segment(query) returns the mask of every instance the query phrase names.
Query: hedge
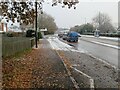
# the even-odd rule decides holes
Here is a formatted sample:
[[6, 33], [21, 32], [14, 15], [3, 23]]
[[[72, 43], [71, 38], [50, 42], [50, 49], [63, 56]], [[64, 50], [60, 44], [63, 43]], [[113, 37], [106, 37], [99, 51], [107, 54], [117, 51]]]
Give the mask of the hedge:
[[[120, 37], [120, 34], [116, 33], [100, 33], [100, 36], [111, 37]], [[82, 34], [85, 35], [94, 35], [94, 33], [88, 33], [86, 34]]]

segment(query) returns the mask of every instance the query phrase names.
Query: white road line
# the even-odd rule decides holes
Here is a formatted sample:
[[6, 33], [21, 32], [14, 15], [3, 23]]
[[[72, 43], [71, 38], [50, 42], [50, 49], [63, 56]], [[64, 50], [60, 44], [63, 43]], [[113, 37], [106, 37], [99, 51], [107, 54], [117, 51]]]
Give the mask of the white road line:
[[[63, 49], [59, 48], [59, 50], [65, 50], [66, 47], [66, 50], [68, 50], [68, 51], [79, 52], [81, 53], [80, 51], [76, 50], [73, 49], [72, 47], [66, 44], [67, 44], [60, 41], [59, 39], [58, 40], [56, 39], [57, 41], [56, 41], [56, 47], [55, 46], [52, 46], [53, 45], [55, 44], [54, 41], [52, 41], [53, 39], [50, 40], [47, 40], [51, 42], [51, 46], [53, 47], [53, 49], [55, 49], [56, 52], [57, 52], [58, 55], [60, 56], [61, 59], [63, 58], [59, 55], [59, 53], [58, 53], [56, 48], [61, 47], [61, 46], [64, 46], [64, 48]], [[91, 89], [94, 89], [94, 80], [89, 76], [86, 74], [80, 71], [80, 70], [78, 70], [75, 68], [74, 67], [71, 67], [71, 68], [74, 68], [74, 70], [76, 70], [78, 72], [89, 78], [90, 81], [90, 87], [91, 87]], [[101, 59], [96, 57], [89, 53], [87, 53], [88, 55], [96, 59], [97, 60], [101, 61], [102, 62], [105, 63], [106, 65], [113, 67], [114, 69], [119, 70], [116, 66], [112, 65], [111, 64]], [[75, 81], [75, 79], [70, 76], [71, 79], [74, 84], [75, 87], [78, 88], [79, 86], [78, 83]], [[64, 63], [64, 61], [62, 60], [63, 63], [67, 70], [67, 71], [69, 73], [69, 75], [71, 75], [71, 74]], [[93, 42], [98, 44], [98, 43], [103, 45], [103, 44], [106, 45], [106, 44], [103, 43], [99, 43], [99, 42]], [[57, 44], [61, 44], [61, 46]], [[54, 43], [54, 44], [53, 43]], [[58, 45], [58, 46], [57, 45]], [[64, 45], [65, 45], [65, 46]], [[113, 45], [112, 45], [113, 46]], [[115, 48], [115, 47], [114, 47]]]
[[[54, 43], [53, 39], [48, 39], [48, 41], [49, 41], [51, 45], [54, 50], [58, 50], [69, 51], [81, 53], [86, 53], [90, 56], [104, 63], [109, 66], [113, 67], [114, 69], [119, 70], [117, 66], [116, 68], [116, 66], [109, 63], [99, 58], [98, 58], [86, 51], [81, 51], [73, 49], [72, 46], [67, 45], [69, 44], [64, 43], [58, 39], [55, 40], [59, 41], [55, 43], [57, 44]], [[59, 48], [62, 46], [63, 47], [64, 45], [64, 48]], [[55, 39], [55, 38], [54, 37], [54, 39]], [[62, 45], [61, 46], [61, 44], [62, 44]]]
[[57, 50], [56, 52], [61, 59], [61, 60], [63, 63], [66, 69], [69, 76], [71, 80], [74, 85], [75, 88], [79, 90], [80, 90], [80, 89], [79, 85], [76, 81], [71, 75], [71, 73], [67, 67], [67, 66], [64, 61], [62, 57], [61, 56]]
[[117, 49], [120, 49], [120, 47], [118, 46], [107, 44], [95, 41], [89, 41], [91, 42], [102, 45], [110, 47]]
[[90, 79], [91, 77], [79, 70], [71, 66], [71, 68], [72, 68], [76, 71], [80, 73]]
[[[60, 56], [60, 54], [58, 53], [58, 51], [56, 51], [60, 58], [60, 57], [67, 71], [69, 76], [70, 76], [70, 78], [73, 83], [74, 84], [75, 88], [79, 89], [79, 84], [75, 81], [75, 79], [71, 76], [71, 72], [68, 69], [62, 57]], [[91, 77], [86, 74], [78, 70], [76, 68], [73, 67], [70, 67], [76, 70], [74, 70], [82, 74], [82, 75], [86, 76], [87, 78], [89, 78], [89, 81], [90, 81], [90, 87], [92, 90], [94, 89], [94, 80]], [[69, 51], [72, 51], [72, 49], [68, 47], [64, 47], [67, 48]], [[66, 44], [60, 41], [61, 42], [61, 44]], [[77, 50], [73, 50], [73, 51], [77, 51]], [[70, 47], [72, 47], [70, 46]], [[68, 46], [68, 45], [67, 45]], [[79, 51], [78, 52], [79, 52]]]
[[120, 69], [114, 65], [111, 64], [101, 59], [96, 57], [89, 53], [88, 54], [88, 55], [94, 58], [96, 59], [94, 60], [98, 60], [104, 63], [109, 66], [110, 66], [115, 69], [118, 70]]
[[71, 68], [72, 68], [79, 73], [83, 75], [88, 78], [89, 78], [90, 84], [90, 88], [93, 90], [95, 88], [94, 85], [94, 79], [91, 78], [93, 77], [91, 77], [79, 70], [71, 66]]

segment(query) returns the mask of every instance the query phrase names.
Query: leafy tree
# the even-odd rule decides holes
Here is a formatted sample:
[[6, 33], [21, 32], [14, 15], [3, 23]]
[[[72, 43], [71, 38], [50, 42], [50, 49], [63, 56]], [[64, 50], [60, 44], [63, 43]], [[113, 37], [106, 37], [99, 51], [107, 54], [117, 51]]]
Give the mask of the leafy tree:
[[112, 24], [111, 21], [110, 17], [106, 14], [102, 13], [100, 13], [94, 17], [93, 20], [94, 24], [95, 24], [97, 29], [99, 29], [101, 33], [106, 33], [110, 32], [115, 31], [115, 29]]
[[85, 24], [83, 27], [83, 31], [85, 32], [92, 33], [94, 29], [93, 25], [89, 23]]
[[[34, 20], [36, 16], [36, 11], [37, 9], [35, 7], [36, 4], [39, 11], [40, 10], [42, 14], [42, 7], [43, 9], [42, 4], [46, 1], [44, 0], [37, 0], [37, 2], [32, 1], [31, 3], [31, 0], [25, 0], [23, 3], [23, 0], [18, 0], [20, 1], [16, 0], [3, 0], [7, 2], [0, 2], [0, 15], [4, 16], [5, 17], [6, 17], [8, 23], [10, 19], [12, 22], [13, 20], [13, 24], [15, 22], [15, 18], [17, 18], [17, 22], [20, 22], [20, 24], [24, 24], [23, 23], [27, 25], [30, 24], [34, 23]], [[52, 6], [56, 6], [58, 3], [63, 4], [63, 8], [64, 6], [68, 6], [68, 8], [71, 8], [73, 5], [75, 10], [76, 7], [75, 6], [78, 2], [78, 0], [52, 0]]]
[[[15, 22], [15, 18], [18, 20], [16, 21], [20, 23], [20, 25], [25, 24], [27, 25], [30, 24], [34, 23], [35, 19], [37, 19], [37, 15], [38, 14], [37, 10], [39, 9], [41, 12], [42, 14], [42, 4], [44, 1], [45, 0], [40, 0], [41, 1], [37, 2], [38, 0], [35, 0], [36, 2], [32, 1], [31, 3], [31, 0], [27, 0], [23, 2], [23, 0], [18, 0], [20, 1], [16, 0], [3, 0], [7, 2], [0, 2], [0, 14], [5, 17], [6, 17], [8, 23], [10, 19], [13, 23]], [[52, 0], [52, 6], [58, 5], [56, 4], [58, 3], [62, 3], [64, 6], [63, 7], [67, 5], [68, 5], [68, 8], [71, 8], [73, 5], [75, 10], [76, 7], [75, 6], [78, 2], [78, 0]], [[36, 33], [35, 37], [36, 36], [35, 40], [36, 42], [36, 49], [37, 47], [37, 20], [36, 21], [35, 26], [36, 24], [36, 30], [35, 35]]]
[[[17, 18], [17, 22], [20, 22], [21, 25], [23, 23], [27, 25], [33, 23], [34, 20], [36, 16], [35, 12], [36, 13], [34, 6], [34, 3], [32, 2], [26, 2], [28, 1], [24, 2], [15, 2], [17, 1], [13, 2], [12, 1], [10, 2], [0, 2], [0, 7], [2, 14], [1, 12], [2, 16], [6, 17], [8, 23], [10, 19], [13, 23], [15, 22], [15, 18]], [[39, 2], [36, 2], [37, 5], [38, 3], [38, 9], [41, 9], [41, 4], [43, 3]]]

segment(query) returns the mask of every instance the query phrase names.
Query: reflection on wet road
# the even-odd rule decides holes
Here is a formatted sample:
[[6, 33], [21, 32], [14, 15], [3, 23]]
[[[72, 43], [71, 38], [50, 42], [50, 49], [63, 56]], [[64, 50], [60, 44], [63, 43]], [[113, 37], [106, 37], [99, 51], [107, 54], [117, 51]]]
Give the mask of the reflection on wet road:
[[84, 49], [85, 50], [89, 53], [90, 53], [95, 56], [101, 59], [103, 59], [107, 61], [116, 66], [118, 66], [118, 49], [113, 48], [102, 45], [97, 44], [89, 42], [83, 40], [79, 40], [79, 42], [77, 43], [70, 43], [78, 50]]
[[53, 45], [56, 49], [61, 50], [61, 49], [67, 51], [65, 50], [69, 50], [79, 52], [87, 53], [92, 55], [96, 57], [104, 60], [112, 64], [112, 65], [116, 65], [114, 66], [118, 67], [118, 53], [120, 49], [119, 50], [114, 48], [103, 45], [98, 44], [87, 41], [80, 39], [78, 43], [70, 43], [61, 39], [59, 39], [56, 37], [53, 38], [55, 39], [51, 39], [50, 42], [54, 40], [56, 41], [52, 42]]

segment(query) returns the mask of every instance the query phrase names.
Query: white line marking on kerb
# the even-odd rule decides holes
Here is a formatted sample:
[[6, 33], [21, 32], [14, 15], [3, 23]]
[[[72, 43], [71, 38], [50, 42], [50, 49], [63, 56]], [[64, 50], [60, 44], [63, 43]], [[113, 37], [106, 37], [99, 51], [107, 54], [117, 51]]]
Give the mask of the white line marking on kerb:
[[69, 75], [71, 80], [74, 85], [75, 88], [80, 90], [80, 89], [79, 85], [76, 81], [71, 75], [71, 73], [67, 67], [63, 59], [60, 55], [57, 50], [55, 50], [58, 55], [63, 63], [68, 73], [68, 75]]
[[79, 73], [83, 75], [88, 78], [89, 78], [90, 84], [90, 89], [93, 90], [94, 90], [95, 86], [94, 88], [94, 79], [91, 78], [93, 77], [91, 77], [79, 70], [71, 66], [71, 68], [72, 68]]

